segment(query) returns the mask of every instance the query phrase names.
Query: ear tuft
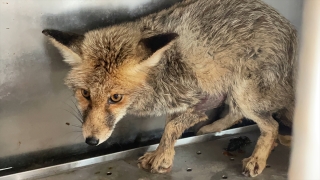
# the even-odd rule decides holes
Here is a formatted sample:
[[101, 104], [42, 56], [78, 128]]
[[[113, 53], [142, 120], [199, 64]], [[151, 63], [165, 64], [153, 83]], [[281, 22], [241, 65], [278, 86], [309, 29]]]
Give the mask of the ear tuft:
[[158, 50], [166, 46], [167, 45], [179, 36], [177, 33], [164, 33], [166, 34], [161, 34], [146, 38], [141, 39], [140, 42], [140, 43], [144, 45], [144, 47], [151, 51], [151, 53], [155, 53]]
[[56, 30], [48, 29], [46, 29], [41, 32], [45, 35], [50, 39], [54, 46], [56, 46], [60, 51], [63, 55], [65, 59], [65, 61], [71, 65], [75, 65], [81, 62], [80, 54], [81, 56], [81, 45], [84, 38], [84, 36], [82, 35], [77, 34], [68, 32], [64, 32]]
[[47, 30], [43, 30], [42, 33], [47, 36], [54, 39], [60, 43], [68, 47], [73, 44], [83, 40], [85, 36], [77, 34], [68, 32], [64, 32], [56, 30], [52, 30], [46, 29]]
[[179, 35], [176, 33], [163, 33], [165, 34], [161, 34], [155, 35], [151, 37], [141, 39], [139, 43], [140, 47], [142, 47], [142, 50], [146, 53], [147, 59], [143, 60], [139, 65], [137, 68], [139, 69], [143, 69], [144, 71], [151, 67], [156, 66], [161, 59], [164, 52], [171, 47], [174, 41]]

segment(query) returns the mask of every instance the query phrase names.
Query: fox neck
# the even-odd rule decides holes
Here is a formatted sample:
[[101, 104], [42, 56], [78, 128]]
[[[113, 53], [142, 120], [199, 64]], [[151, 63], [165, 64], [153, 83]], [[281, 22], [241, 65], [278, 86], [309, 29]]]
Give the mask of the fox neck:
[[169, 114], [177, 112], [185, 111], [189, 107], [197, 104], [203, 95], [198, 86], [196, 78], [191, 68], [184, 62], [183, 62], [181, 54], [178, 47], [175, 44], [172, 49], [166, 51], [158, 65], [149, 71], [149, 76], [146, 85], [142, 88], [140, 93], [136, 96], [135, 100], [129, 108], [128, 113], [141, 116], [151, 115], [152, 116], [159, 116], [165, 114]]

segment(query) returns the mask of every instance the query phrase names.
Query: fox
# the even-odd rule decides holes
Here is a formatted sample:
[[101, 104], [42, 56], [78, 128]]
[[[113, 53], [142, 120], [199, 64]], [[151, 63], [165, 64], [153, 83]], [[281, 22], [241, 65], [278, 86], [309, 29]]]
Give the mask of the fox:
[[230, 127], [241, 119], [246, 118], [255, 122], [261, 133], [250, 157], [243, 159], [242, 172], [245, 176], [254, 177], [262, 173], [266, 166], [266, 162], [278, 136], [278, 120], [292, 127], [295, 102], [295, 87], [297, 63], [297, 33], [294, 26], [274, 8], [260, 0], [184, 0], [162, 10], [136, 19], [106, 27], [90, 30], [83, 34], [44, 28], [42, 32], [61, 53], [65, 62], [70, 65], [70, 69], [65, 79], [65, 85], [73, 92], [83, 116], [82, 131], [86, 144], [96, 146], [106, 141], [111, 135], [116, 125], [125, 115], [130, 114], [140, 116], [166, 116], [166, 121], [163, 133], [159, 144], [155, 151], [147, 152], [137, 160], [139, 168], [155, 173], [169, 173], [172, 167], [175, 154], [174, 145], [184, 131], [198, 123], [207, 120], [206, 111], [219, 107], [226, 102], [229, 106], [229, 110], [226, 116], [200, 128], [197, 134], [203, 134], [221, 131]]

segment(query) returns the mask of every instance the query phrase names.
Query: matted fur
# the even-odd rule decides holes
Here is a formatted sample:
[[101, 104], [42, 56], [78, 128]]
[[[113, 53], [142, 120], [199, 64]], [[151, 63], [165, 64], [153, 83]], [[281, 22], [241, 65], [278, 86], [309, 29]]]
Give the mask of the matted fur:
[[[93, 137], [101, 143], [108, 139], [118, 121], [127, 113], [144, 116], [168, 114], [168, 118], [164, 133], [159, 146], [156, 151], [147, 153], [139, 159], [139, 167], [155, 172], [163, 173], [168, 172], [171, 168], [174, 155], [174, 143], [180, 137], [184, 130], [207, 118], [204, 111], [218, 106], [225, 101], [229, 104], [230, 111], [227, 116], [215, 122], [200, 129], [199, 134], [220, 131], [229, 127], [244, 117], [251, 119], [256, 122], [262, 132], [253, 153], [250, 157], [243, 160], [243, 174], [254, 177], [263, 171], [274, 142], [278, 135], [278, 124], [273, 117], [279, 117], [288, 125], [292, 124], [294, 105], [297, 39], [295, 29], [287, 20], [271, 7], [259, 0], [186, 0], [165, 10], [149, 15], [138, 20], [87, 32], [83, 35], [79, 35], [52, 30], [43, 30], [44, 35], [49, 36], [54, 45], [63, 53], [67, 63], [71, 64], [72, 68], [66, 80], [66, 84], [75, 91], [75, 96], [84, 115], [83, 132], [85, 138]], [[115, 94], [124, 95], [119, 103], [110, 103], [110, 96]], [[81, 93], [82, 88], [90, 92], [90, 100], [83, 97]]]

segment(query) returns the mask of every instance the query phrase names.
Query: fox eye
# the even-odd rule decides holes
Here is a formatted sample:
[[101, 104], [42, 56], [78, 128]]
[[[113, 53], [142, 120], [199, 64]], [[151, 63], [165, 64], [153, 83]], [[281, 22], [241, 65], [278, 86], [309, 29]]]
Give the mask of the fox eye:
[[113, 94], [109, 99], [109, 104], [113, 104], [117, 103], [121, 101], [123, 96], [119, 94]]
[[84, 98], [85, 96], [86, 99], [90, 99], [90, 95], [89, 91], [85, 90], [86, 89], [81, 89], [81, 92]]

